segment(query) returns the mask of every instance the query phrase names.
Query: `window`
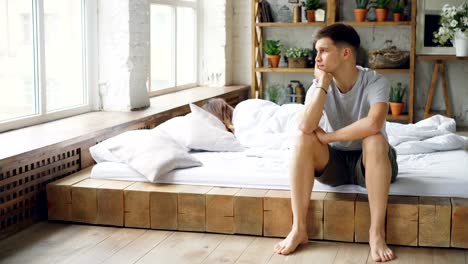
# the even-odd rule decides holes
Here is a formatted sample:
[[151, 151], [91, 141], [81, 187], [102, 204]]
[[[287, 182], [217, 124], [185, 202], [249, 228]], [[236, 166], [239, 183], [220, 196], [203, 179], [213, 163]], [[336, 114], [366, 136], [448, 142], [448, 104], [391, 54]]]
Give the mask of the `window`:
[[0, 0], [0, 132], [11, 129], [35, 124], [84, 112], [91, 110], [90, 88], [96, 75], [93, 68], [86, 66], [89, 59], [89, 51], [96, 48], [94, 32], [87, 21], [95, 16], [96, 5], [95, 0]]
[[151, 73], [149, 89], [150, 95], [157, 95], [197, 86], [197, 9], [197, 2], [194, 0], [189, 1], [173, 0], [175, 1], [153, 0], [151, 6], [150, 12], [151, 20], [150, 27], [151, 25]]

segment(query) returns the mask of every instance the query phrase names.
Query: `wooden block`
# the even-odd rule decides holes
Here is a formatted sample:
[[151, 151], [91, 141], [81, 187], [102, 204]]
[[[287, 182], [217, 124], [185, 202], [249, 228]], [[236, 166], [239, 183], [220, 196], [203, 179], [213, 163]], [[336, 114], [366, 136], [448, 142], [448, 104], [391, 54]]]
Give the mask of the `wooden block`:
[[242, 234], [262, 236], [263, 232], [263, 199], [266, 194], [269, 190], [255, 189], [242, 189], [237, 193], [235, 194], [234, 201], [234, 232], [237, 234]]
[[238, 188], [222, 188], [216, 187], [209, 191], [206, 195], [206, 231], [209, 232], [219, 233], [234, 234], [234, 195], [241, 190]]
[[178, 230], [187, 231], [195, 231], [204, 232], [206, 228], [205, 226], [206, 216], [206, 200], [205, 196], [213, 187], [201, 186], [192, 186], [186, 185], [180, 191], [178, 195]]
[[354, 219], [355, 217], [354, 202], [357, 196], [356, 194], [334, 193], [327, 193], [325, 197], [324, 204], [324, 239], [329, 240], [352, 242], [354, 241]]
[[323, 240], [323, 216], [324, 212], [323, 207], [323, 201], [326, 195], [326, 192], [312, 192], [311, 197], [309, 204], [307, 218], [307, 230], [309, 239]]
[[386, 240], [388, 244], [404, 245], [411, 246], [418, 246], [418, 197], [406, 196], [389, 196], [387, 210], [387, 217]]
[[91, 179], [87, 179], [72, 185], [72, 221], [93, 224], [97, 224], [97, 188], [105, 182], [101, 180]]
[[464, 198], [451, 198], [452, 208], [452, 222], [451, 245], [453, 247], [464, 248], [468, 248], [468, 199]]
[[365, 194], [358, 194], [355, 203], [355, 226], [354, 230], [355, 234], [355, 242], [369, 242], [370, 217], [370, 210], [368, 200], [368, 196]]
[[264, 200], [264, 225], [263, 232], [264, 236], [275, 237], [286, 237], [290, 231], [292, 226], [292, 213], [291, 204], [290, 191], [275, 190], [271, 190], [266, 193]]
[[450, 247], [450, 237], [451, 215], [451, 205], [450, 198], [436, 197], [419, 197], [419, 238], [418, 242], [419, 246], [448, 247]]
[[86, 179], [90, 177], [91, 168], [87, 168], [69, 176], [47, 184], [47, 196], [48, 218], [50, 220], [72, 221], [72, 197], [71, 186], [81, 181]]
[[178, 204], [178, 192], [184, 187], [180, 185], [164, 184], [154, 184], [153, 188], [150, 194], [150, 210], [151, 228], [155, 229], [178, 230], [177, 218]]
[[97, 189], [97, 224], [104, 225], [120, 226], [124, 226], [124, 189], [134, 182], [122, 181], [112, 181], [108, 180]]
[[150, 228], [150, 191], [153, 187], [153, 184], [151, 183], [138, 182], [131, 185], [124, 189], [124, 226], [129, 227]]

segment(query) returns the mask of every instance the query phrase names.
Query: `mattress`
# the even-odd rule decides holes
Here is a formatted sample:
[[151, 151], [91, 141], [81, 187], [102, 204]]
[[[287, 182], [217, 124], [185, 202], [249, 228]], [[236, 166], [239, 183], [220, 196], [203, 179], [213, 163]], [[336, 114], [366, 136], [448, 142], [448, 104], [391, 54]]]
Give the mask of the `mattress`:
[[[227, 187], [232, 187], [289, 190], [288, 166], [290, 153], [286, 151], [265, 151], [252, 149], [242, 152], [196, 152], [192, 154], [204, 164], [200, 167], [174, 170], [156, 181], [162, 183], [200, 185]], [[399, 173], [396, 182], [392, 183], [390, 189], [390, 195], [432, 196], [447, 197], [461, 197], [468, 198], [468, 150], [456, 150], [425, 154], [407, 155], [398, 155]], [[91, 178], [99, 178], [135, 181], [148, 181], [145, 177], [136, 172], [125, 164], [109, 162], [104, 162], [94, 165]], [[320, 192], [367, 193], [365, 188], [357, 185], [344, 185], [336, 187], [327, 186], [315, 180], [314, 191]]]

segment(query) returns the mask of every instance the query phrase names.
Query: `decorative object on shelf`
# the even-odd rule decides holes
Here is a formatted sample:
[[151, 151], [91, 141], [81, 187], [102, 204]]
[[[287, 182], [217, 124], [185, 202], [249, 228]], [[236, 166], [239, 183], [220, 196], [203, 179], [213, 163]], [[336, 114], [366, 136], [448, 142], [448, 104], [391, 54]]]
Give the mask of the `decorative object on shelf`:
[[305, 68], [307, 64], [307, 59], [310, 54], [310, 50], [305, 48], [290, 48], [285, 51], [285, 55], [288, 59], [288, 67], [291, 68]]
[[392, 115], [397, 116], [401, 114], [404, 105], [403, 100], [404, 95], [406, 91], [401, 82], [397, 82], [397, 86], [391, 86], [390, 95], [390, 106]]
[[301, 22], [301, 9], [302, 11], [301, 5], [297, 4], [299, 5], [294, 5], [293, 12], [293, 21], [294, 23], [298, 23]]
[[280, 102], [282, 95], [283, 97], [283, 90], [280, 84], [275, 83], [273, 84], [268, 85], [265, 91], [265, 98], [277, 104], [279, 104], [279, 100]]
[[402, 51], [398, 49], [394, 46], [383, 49], [373, 50], [369, 51], [369, 67], [375, 69], [398, 68], [408, 68], [410, 54], [406, 51]]
[[284, 5], [278, 10], [277, 19], [278, 20], [276, 21], [285, 23], [292, 22], [292, 12], [290, 8], [288, 6]]
[[263, 47], [265, 53], [267, 54], [269, 66], [272, 68], [277, 68], [281, 57], [281, 53], [282, 45], [279, 40], [266, 40]]
[[388, 6], [391, 1], [392, 0], [377, 0], [377, 7], [375, 12], [376, 12], [377, 21], [380, 22], [386, 21], [388, 13]]
[[367, 14], [365, 19], [366, 21], [370, 21], [372, 22], [376, 21], [376, 17], [375, 10], [377, 6], [376, 0], [369, 0], [369, 2], [367, 6]]
[[297, 103], [304, 104], [305, 98], [305, 91], [304, 87], [300, 81], [296, 80], [291, 80], [289, 85], [288, 86], [288, 95], [285, 97], [289, 97], [289, 102], [293, 103]]
[[393, 12], [393, 20], [396, 22], [398, 22], [402, 20], [402, 16], [404, 9], [405, 5], [404, 4], [404, 0], [397, 0], [397, 1], [394, 6], [392, 10]]
[[356, 0], [356, 8], [354, 9], [354, 13], [355, 19], [357, 22], [361, 22], [365, 21], [366, 16], [367, 12], [367, 7], [369, 0]]
[[267, 0], [262, 0], [264, 1], [259, 2], [260, 16], [259, 22], [274, 22], [271, 12], [270, 5]]
[[324, 22], [325, 20], [325, 10], [320, 8], [316, 10], [315, 11], [315, 20], [318, 22]]
[[316, 21], [315, 16], [315, 11], [321, 7], [321, 5], [320, 0], [306, 0], [305, 3], [305, 10], [308, 23], [309, 22], [314, 22]]
[[468, 56], [468, 3], [464, 3], [458, 7], [449, 5], [448, 4], [444, 5], [441, 13], [439, 22], [440, 26], [438, 30], [432, 34], [434, 37], [433, 42], [438, 44], [445, 45], [450, 39], [454, 45], [456, 56]]

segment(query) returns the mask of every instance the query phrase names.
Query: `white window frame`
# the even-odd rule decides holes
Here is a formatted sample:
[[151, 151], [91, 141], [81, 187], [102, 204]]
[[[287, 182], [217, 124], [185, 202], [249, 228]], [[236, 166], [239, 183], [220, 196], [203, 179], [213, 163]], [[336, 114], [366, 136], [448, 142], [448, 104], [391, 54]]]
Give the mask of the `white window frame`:
[[[150, 58], [148, 89], [148, 95], [152, 97], [175, 92], [195, 87], [197, 87], [199, 82], [199, 49], [198, 49], [200, 38], [199, 33], [201, 32], [200, 27], [200, 0], [196, 0], [195, 2], [191, 2], [182, 0], [151, 0], [150, 5], [154, 4], [165, 5], [175, 8], [175, 12], [173, 24], [174, 32], [174, 37], [173, 41], [175, 54], [173, 58], [174, 62], [174, 69], [173, 69], [175, 81], [176, 86], [162, 89], [155, 91], [151, 91], [151, 83], [152, 79], [151, 72], [151, 53]], [[194, 23], [194, 31], [197, 32], [195, 42], [194, 52], [195, 54], [194, 68], [195, 82], [193, 83], [178, 86], [177, 83], [177, 7], [189, 7], [195, 9], [195, 17], [196, 23]], [[150, 33], [151, 31], [151, 22], [150, 24]]]
[[35, 52], [34, 63], [40, 67], [34, 66], [34, 81], [35, 85], [34, 89], [37, 114], [30, 115], [11, 120], [0, 121], [0, 132], [21, 128], [51, 121], [96, 110], [98, 109], [98, 91], [97, 87], [98, 69], [98, 56], [97, 52], [98, 48], [97, 42], [98, 38], [97, 27], [97, 0], [83, 0], [84, 7], [83, 36], [85, 43], [83, 46], [85, 59], [83, 65], [86, 68], [84, 84], [84, 97], [85, 101], [83, 105], [47, 112], [46, 107], [46, 97], [45, 88], [46, 83], [45, 60], [45, 50], [44, 39], [45, 35], [44, 26], [44, 9], [43, 0], [32, 0], [32, 26], [35, 33], [32, 37], [33, 45]]

